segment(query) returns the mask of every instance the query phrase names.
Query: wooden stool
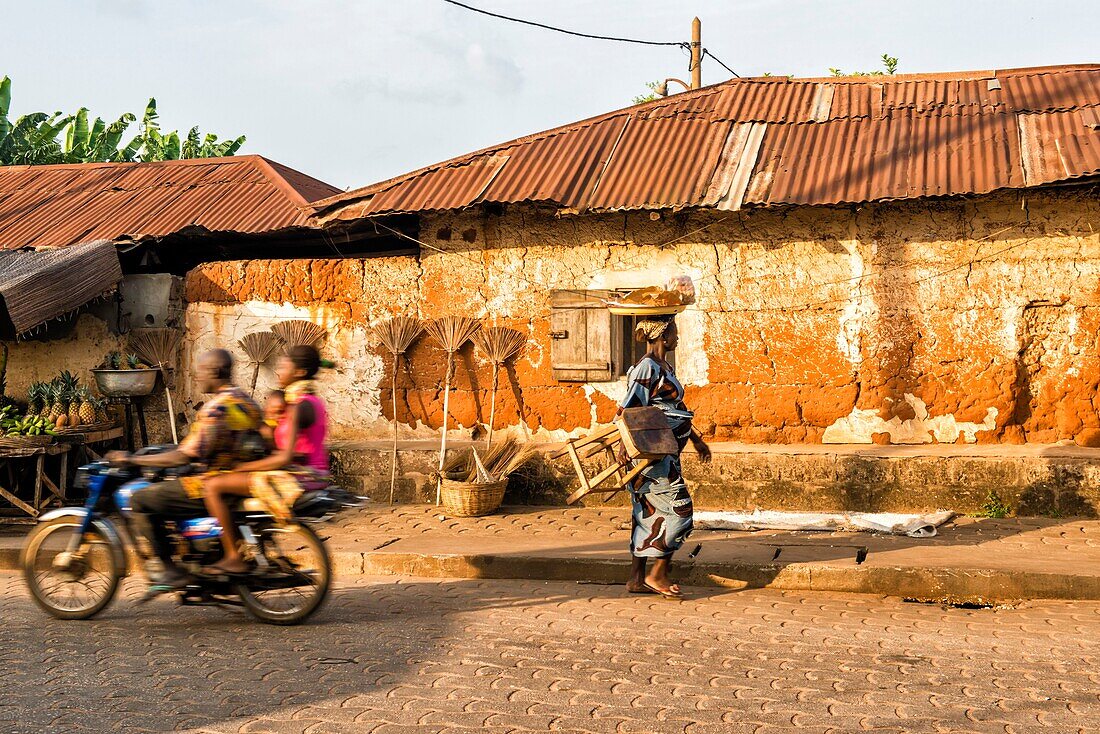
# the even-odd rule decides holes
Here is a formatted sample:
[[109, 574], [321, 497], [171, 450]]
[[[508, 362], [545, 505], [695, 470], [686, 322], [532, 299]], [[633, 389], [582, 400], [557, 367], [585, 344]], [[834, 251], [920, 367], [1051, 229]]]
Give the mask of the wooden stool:
[[[632, 482], [643, 470], [655, 463], [655, 459], [644, 459], [628, 470], [619, 461], [618, 450], [622, 443], [618, 426], [612, 425], [585, 437], [571, 440], [560, 450], [552, 455], [553, 458], [569, 455], [581, 487], [569, 495], [566, 503], [573, 504], [590, 493], [608, 493], [605, 501]], [[582, 459], [591, 458], [603, 452], [611, 465], [590, 478], [586, 474]]]

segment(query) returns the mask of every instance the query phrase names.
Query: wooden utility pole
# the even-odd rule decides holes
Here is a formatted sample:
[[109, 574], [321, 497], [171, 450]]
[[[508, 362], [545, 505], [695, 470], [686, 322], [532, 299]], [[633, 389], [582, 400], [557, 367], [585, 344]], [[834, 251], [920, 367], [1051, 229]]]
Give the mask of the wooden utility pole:
[[695, 17], [692, 23], [692, 40], [690, 45], [691, 59], [691, 89], [697, 89], [701, 88], [701, 55], [702, 51], [701, 40], [701, 22], [699, 18]]

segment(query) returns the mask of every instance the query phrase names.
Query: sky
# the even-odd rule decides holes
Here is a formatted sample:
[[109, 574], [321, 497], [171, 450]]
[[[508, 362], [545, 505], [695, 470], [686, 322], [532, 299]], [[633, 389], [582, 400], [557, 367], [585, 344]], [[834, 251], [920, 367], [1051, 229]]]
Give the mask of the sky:
[[[12, 77], [12, 114], [86, 108], [112, 121], [125, 110], [140, 114], [148, 97], [157, 97], [162, 127], [184, 131], [194, 125], [223, 137], [248, 135], [242, 153], [258, 153], [343, 188], [354, 188], [510, 139], [628, 106], [649, 81], [688, 76], [688, 59], [680, 48], [643, 46], [577, 38], [487, 17], [433, 0], [129, 0], [0, 0], [5, 22], [4, 44], [0, 45], [0, 76]], [[659, 41], [688, 41], [692, 16], [701, 17], [703, 46], [741, 75], [823, 76], [829, 68], [876, 69], [884, 52], [900, 59], [899, 74], [1097, 62], [1095, 32], [1100, 23], [1100, 3], [1095, 0], [676, 0], [464, 0], [476, 7], [583, 32]], [[703, 66], [703, 84], [725, 81], [730, 74], [707, 58]]]

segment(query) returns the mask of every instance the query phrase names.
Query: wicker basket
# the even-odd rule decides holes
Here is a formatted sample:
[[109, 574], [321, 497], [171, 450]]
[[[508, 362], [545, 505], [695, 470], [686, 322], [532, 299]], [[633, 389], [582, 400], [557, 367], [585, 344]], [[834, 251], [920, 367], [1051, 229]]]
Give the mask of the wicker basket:
[[118, 422], [113, 420], [104, 421], [87, 424], [83, 424], [76, 426], [69, 426], [54, 429], [56, 433], [64, 435], [83, 434], [113, 429], [118, 426]]
[[0, 448], [37, 448], [49, 445], [53, 442], [54, 437], [50, 435], [39, 435], [35, 436], [0, 436]]
[[491, 483], [478, 484], [444, 478], [442, 482], [441, 495], [442, 503], [447, 514], [459, 517], [475, 517], [487, 515], [499, 508], [503, 500], [507, 483], [507, 478]]

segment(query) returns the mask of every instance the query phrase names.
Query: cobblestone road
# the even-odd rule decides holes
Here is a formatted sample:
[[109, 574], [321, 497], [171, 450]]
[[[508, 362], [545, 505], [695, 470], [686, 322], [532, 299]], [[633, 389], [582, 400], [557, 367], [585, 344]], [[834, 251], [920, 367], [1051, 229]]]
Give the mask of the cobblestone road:
[[363, 733], [560, 731], [601, 732], [879, 732], [1094, 732], [1100, 729], [1100, 604], [1036, 603], [1015, 609], [947, 610], [874, 597], [695, 590], [696, 598], [683, 604], [626, 595], [617, 587], [560, 583], [376, 580], [341, 586], [312, 625], [282, 629], [251, 623], [238, 614], [215, 609], [179, 609], [164, 601], [133, 607], [136, 585], [96, 622], [58, 622], [39, 614], [14, 574], [0, 574], [0, 730], [6, 733], [144, 731]]

